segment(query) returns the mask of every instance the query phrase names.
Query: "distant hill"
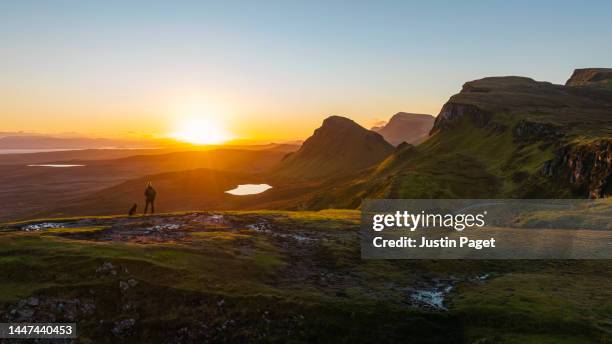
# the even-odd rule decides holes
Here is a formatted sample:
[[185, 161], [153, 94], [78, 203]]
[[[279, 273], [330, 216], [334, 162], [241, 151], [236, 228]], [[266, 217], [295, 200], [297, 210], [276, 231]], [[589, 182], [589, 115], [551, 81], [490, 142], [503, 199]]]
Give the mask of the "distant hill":
[[599, 87], [606, 88], [612, 90], [612, 68], [586, 68], [582, 69], [576, 69], [570, 78], [566, 83], [566, 86], [584, 86]]
[[[244, 171], [249, 173], [265, 171], [277, 165], [285, 155], [298, 149], [298, 146], [288, 145], [267, 145], [265, 146], [252, 146], [252, 148], [235, 148], [231, 146], [201, 151], [183, 151], [160, 154], [150, 154], [136, 155], [118, 159], [90, 161], [83, 161], [89, 166], [103, 169], [109, 167], [117, 167], [140, 171], [140, 175], [159, 173], [173, 171], [181, 171], [206, 168], [205, 169], [236, 171]], [[82, 163], [78, 160], [73, 160], [69, 163]]]
[[280, 165], [277, 172], [280, 175], [287, 176], [298, 179], [307, 179], [327, 177], [339, 174], [349, 174], [374, 165], [385, 159], [393, 150], [393, 146], [384, 140], [381, 135], [362, 127], [350, 119], [338, 116], [331, 116], [324, 120], [322, 126], [314, 131], [313, 135], [304, 142], [298, 151], [287, 156]]
[[395, 146], [396, 146], [404, 142], [411, 144], [418, 144], [426, 140], [433, 125], [435, 117], [425, 114], [417, 114], [400, 112], [391, 117], [391, 119], [384, 126], [372, 128], [372, 130], [377, 132], [382, 135], [385, 140]]
[[0, 166], [5, 165], [22, 165], [52, 163], [80, 160], [78, 161], [84, 162], [95, 160], [106, 160], [122, 158], [131, 156], [168, 153], [173, 150], [159, 149], [78, 149], [74, 150], [67, 150], [44, 152], [37, 152], [10, 154], [0, 154]]

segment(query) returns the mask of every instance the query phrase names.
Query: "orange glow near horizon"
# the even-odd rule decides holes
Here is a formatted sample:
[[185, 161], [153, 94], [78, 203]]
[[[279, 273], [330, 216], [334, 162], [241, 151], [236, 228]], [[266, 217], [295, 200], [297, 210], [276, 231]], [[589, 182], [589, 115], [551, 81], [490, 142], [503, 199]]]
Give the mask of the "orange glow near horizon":
[[[200, 145], [213, 145], [250, 142], [282, 142], [307, 139], [329, 115], [341, 115], [352, 119], [367, 129], [378, 122], [386, 120], [403, 108], [399, 105], [378, 103], [376, 109], [358, 103], [342, 105], [338, 103], [325, 104], [323, 109], [311, 104], [284, 104], [281, 99], [255, 100], [238, 94], [234, 97], [227, 95], [203, 95], [205, 91], [193, 91], [178, 88], [162, 92], [144, 100], [137, 97], [133, 100], [101, 103], [97, 101], [81, 104], [68, 95], [59, 95], [51, 102], [28, 96], [6, 98], [0, 95], [0, 132], [45, 135], [57, 137], [83, 137], [138, 141], [171, 139], [185, 143]], [[416, 104], [415, 108], [420, 109], [424, 104]], [[381, 114], [374, 117], [372, 113]]]
[[214, 119], [203, 116], [191, 116], [180, 119], [176, 125], [176, 129], [170, 136], [175, 139], [183, 142], [200, 145], [213, 144], [222, 144], [234, 138], [234, 137], [225, 127], [223, 123]]

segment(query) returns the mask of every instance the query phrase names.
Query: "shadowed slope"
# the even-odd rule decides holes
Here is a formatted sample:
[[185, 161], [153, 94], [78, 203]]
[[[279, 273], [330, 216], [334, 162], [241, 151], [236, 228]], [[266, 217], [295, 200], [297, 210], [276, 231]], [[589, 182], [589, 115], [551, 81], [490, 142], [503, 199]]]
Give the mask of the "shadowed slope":
[[332, 116], [325, 119], [321, 127], [315, 130], [314, 134], [306, 140], [298, 151], [286, 157], [279, 167], [277, 174], [283, 176], [298, 179], [307, 179], [333, 176], [337, 174], [349, 174], [376, 164], [383, 160], [393, 151], [393, 147], [378, 134], [362, 127], [350, 119], [337, 116]]

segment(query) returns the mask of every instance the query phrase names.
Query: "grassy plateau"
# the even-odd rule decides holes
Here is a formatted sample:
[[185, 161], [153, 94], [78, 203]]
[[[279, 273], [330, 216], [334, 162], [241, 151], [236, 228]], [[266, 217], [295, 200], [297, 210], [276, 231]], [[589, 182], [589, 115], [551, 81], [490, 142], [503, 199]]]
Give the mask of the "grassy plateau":
[[3, 322], [34, 321], [77, 322], [80, 343], [128, 342], [133, 343], [266, 342], [399, 342], [432, 343], [445, 342], [468, 343], [607, 343], [612, 329], [612, 272], [609, 261], [549, 261], [361, 260], [359, 248], [359, 211], [326, 210], [297, 212], [279, 211], [168, 213], [154, 216], [65, 218], [4, 224], [0, 233], [0, 316]]

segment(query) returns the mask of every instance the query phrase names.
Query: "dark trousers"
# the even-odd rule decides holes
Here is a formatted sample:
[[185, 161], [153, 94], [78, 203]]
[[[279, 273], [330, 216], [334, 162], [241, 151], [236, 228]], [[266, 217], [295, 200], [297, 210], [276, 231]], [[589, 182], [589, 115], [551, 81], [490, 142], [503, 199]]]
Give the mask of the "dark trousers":
[[144, 214], [146, 214], [150, 203], [151, 206], [151, 214], [154, 214], [155, 211], [154, 206], [154, 200], [146, 200], [146, 204], [144, 212]]

